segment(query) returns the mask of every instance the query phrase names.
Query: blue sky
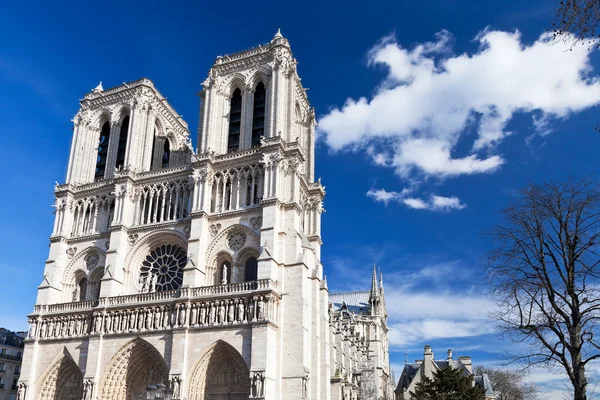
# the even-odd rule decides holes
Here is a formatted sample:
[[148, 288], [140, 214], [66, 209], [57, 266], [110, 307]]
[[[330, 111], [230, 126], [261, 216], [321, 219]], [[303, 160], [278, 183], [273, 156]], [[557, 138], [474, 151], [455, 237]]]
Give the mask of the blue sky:
[[[2, 145], [0, 151], [5, 180], [5, 195], [0, 198], [0, 248], [5, 255], [0, 262], [0, 326], [23, 330], [40, 282], [52, 227], [53, 182], [63, 182], [78, 99], [102, 81], [105, 88], [148, 76], [189, 124], [194, 144], [197, 130], [200, 86], [216, 56], [267, 43], [279, 27], [291, 44], [303, 82], [320, 123], [316, 168], [327, 190], [323, 220], [323, 261], [331, 290], [360, 290], [368, 287], [373, 262], [383, 270], [390, 319], [393, 362], [398, 376], [405, 358], [420, 358], [423, 346], [430, 343], [439, 356], [452, 347], [457, 355], [471, 355], [476, 364], [493, 364], [502, 350], [512, 346], [496, 336], [485, 315], [492, 304], [486, 293], [481, 258], [489, 245], [481, 232], [499, 222], [498, 212], [511, 198], [515, 190], [531, 180], [561, 179], [570, 172], [586, 175], [599, 172], [596, 151], [600, 146], [600, 134], [593, 129], [600, 120], [599, 58], [595, 51], [565, 52], [562, 45], [540, 40], [551, 18], [552, 1], [514, 1], [492, 2], [450, 0], [422, 2], [347, 2], [335, 1], [214, 3], [207, 7], [199, 2], [146, 2], [145, 7], [119, 2], [3, 2], [0, 6], [0, 112]], [[557, 377], [537, 370], [533, 376], [544, 390], [558, 392], [565, 388]]]

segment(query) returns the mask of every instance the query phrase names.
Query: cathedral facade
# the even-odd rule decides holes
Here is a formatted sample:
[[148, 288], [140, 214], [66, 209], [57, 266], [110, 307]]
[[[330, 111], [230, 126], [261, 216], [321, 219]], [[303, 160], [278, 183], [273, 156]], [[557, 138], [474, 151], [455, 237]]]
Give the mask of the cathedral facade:
[[165, 390], [174, 399], [200, 400], [281, 399], [392, 399], [393, 389], [388, 354], [386, 315], [382, 282], [374, 274], [370, 291], [330, 294], [321, 263], [321, 218], [325, 189], [314, 176], [315, 117], [298, 74], [288, 41], [279, 33], [267, 44], [236, 54], [218, 57], [202, 86], [197, 151], [192, 149], [188, 125], [147, 78], [105, 90], [101, 84], [85, 96], [76, 115], [66, 182], [55, 187], [55, 221], [43, 277], [29, 325], [17, 399], [22, 400], [135, 400], [148, 398], [148, 390]]

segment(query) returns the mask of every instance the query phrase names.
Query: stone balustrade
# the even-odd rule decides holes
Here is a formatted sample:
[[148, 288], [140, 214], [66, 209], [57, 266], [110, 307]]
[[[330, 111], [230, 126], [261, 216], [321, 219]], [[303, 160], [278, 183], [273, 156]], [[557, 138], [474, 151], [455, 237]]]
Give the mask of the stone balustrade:
[[263, 280], [194, 288], [185, 288], [178, 291], [168, 291], [102, 298], [98, 301], [89, 301], [35, 306], [34, 314], [30, 315], [28, 339], [38, 340], [78, 338], [93, 335], [125, 334], [175, 329], [207, 329], [219, 327], [244, 325], [269, 322], [277, 325], [279, 297], [274, 291], [276, 283], [268, 278]]
[[38, 314], [53, 313], [57, 313], [73, 311], [90, 309], [98, 306], [99, 300], [90, 300], [86, 301], [81, 301], [75, 302], [63, 303], [44, 305], [34, 305], [34, 313]]
[[127, 334], [169, 330], [178, 328], [185, 329], [195, 329], [247, 325], [270, 322], [276, 324], [279, 301], [279, 297], [273, 294], [261, 295], [251, 294], [232, 298], [219, 300], [192, 301], [178, 302], [171, 304], [153, 306], [147, 305], [124, 309], [106, 309], [59, 316], [46, 315], [36, 318], [30, 318], [30, 325], [27, 339], [37, 339], [41, 340], [78, 338], [99, 335]]

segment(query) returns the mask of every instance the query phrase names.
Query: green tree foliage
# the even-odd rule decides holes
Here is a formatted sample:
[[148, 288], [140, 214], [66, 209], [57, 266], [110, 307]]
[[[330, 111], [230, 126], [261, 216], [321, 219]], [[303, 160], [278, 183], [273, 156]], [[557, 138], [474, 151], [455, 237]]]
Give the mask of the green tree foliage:
[[423, 381], [419, 382], [416, 387], [415, 391], [411, 396], [411, 400], [485, 400], [484, 393], [482, 389], [473, 385], [473, 380], [472, 376], [465, 376], [462, 370], [451, 368], [445, 368], [434, 373], [433, 379], [425, 377]]

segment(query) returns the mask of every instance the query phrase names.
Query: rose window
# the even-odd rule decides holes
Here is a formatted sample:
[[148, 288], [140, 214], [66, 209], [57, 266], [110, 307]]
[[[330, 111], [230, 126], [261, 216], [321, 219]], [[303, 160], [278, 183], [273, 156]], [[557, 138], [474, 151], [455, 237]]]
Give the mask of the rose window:
[[238, 231], [234, 231], [236, 232], [231, 233], [228, 238], [228, 244], [230, 248], [234, 251], [240, 250], [245, 244], [246, 240], [246, 235], [244, 232]]
[[180, 288], [183, 280], [183, 268], [185, 267], [187, 260], [186, 250], [179, 246], [171, 244], [164, 244], [153, 249], [146, 257], [142, 264], [140, 271], [140, 284], [142, 292], [146, 292], [176, 290]]

